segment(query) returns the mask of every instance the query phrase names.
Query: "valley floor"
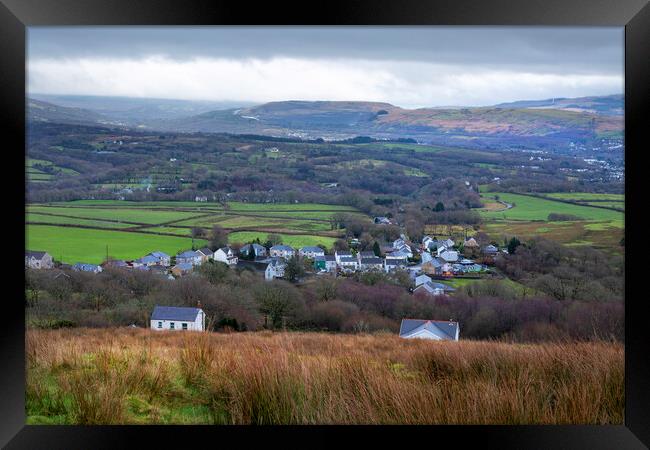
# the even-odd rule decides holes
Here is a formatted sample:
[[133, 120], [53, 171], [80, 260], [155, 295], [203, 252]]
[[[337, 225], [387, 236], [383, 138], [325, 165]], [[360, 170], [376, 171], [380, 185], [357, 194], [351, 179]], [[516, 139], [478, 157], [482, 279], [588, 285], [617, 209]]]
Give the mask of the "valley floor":
[[480, 341], [441, 342], [403, 339], [391, 334], [359, 335], [277, 332], [231, 333], [158, 332], [144, 329], [82, 329], [27, 330], [27, 375], [26, 410], [28, 424], [456, 424], [622, 424], [624, 407], [624, 345], [608, 342], [516, 344]]

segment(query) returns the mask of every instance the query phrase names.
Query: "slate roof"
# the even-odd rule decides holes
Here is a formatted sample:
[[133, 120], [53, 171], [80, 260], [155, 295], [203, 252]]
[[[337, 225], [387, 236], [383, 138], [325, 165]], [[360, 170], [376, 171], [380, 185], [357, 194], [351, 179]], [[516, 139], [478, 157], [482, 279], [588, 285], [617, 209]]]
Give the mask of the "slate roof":
[[137, 260], [136, 261], [143, 264], [153, 263], [157, 263], [159, 260], [160, 259], [152, 255], [147, 255]]
[[421, 319], [403, 319], [401, 323], [399, 335], [401, 337], [405, 337], [413, 334], [421, 330], [425, 329], [438, 336], [444, 339], [455, 340], [456, 333], [459, 328], [458, 322], [450, 321], [420, 320]]
[[180, 263], [173, 267], [176, 268], [183, 270], [183, 271], [192, 270], [194, 266], [190, 263]]
[[340, 257], [340, 262], [343, 263], [358, 263], [358, 261], [356, 258], [349, 256], [344, 256]]
[[206, 247], [203, 248], [196, 250], [206, 256], [210, 256], [214, 254], [215, 253], [208, 248]]
[[155, 306], [151, 316], [151, 320], [175, 320], [192, 322], [196, 320], [198, 314], [202, 311], [200, 308], [182, 307], [160, 306]]
[[150, 255], [157, 258], [161, 259], [170, 258], [170, 256], [163, 252], [158, 251], [154, 251], [149, 254]]
[[304, 253], [305, 252], [309, 252], [320, 253], [320, 252], [324, 253], [324, 250], [321, 248], [317, 246], [307, 246], [300, 248], [300, 251]]
[[362, 258], [369, 258], [376, 257], [374, 251], [362, 251], [357, 254]]
[[198, 256], [199, 256], [196, 251], [188, 250], [190, 251], [185, 251], [177, 255], [177, 258], [194, 258]]
[[43, 258], [45, 256], [46, 252], [42, 251], [32, 251], [26, 250], [25, 252], [25, 256], [30, 258], [33, 257], [39, 260]]
[[340, 257], [350, 256], [353, 254], [349, 251], [342, 250], [338, 250], [334, 253], [336, 253], [336, 255]]
[[292, 251], [290, 252], [296, 251], [291, 247], [286, 245], [280, 244], [278, 245], [272, 246], [270, 250], [283, 251]]
[[378, 257], [364, 257], [366, 258], [361, 258], [360, 264], [361, 262], [362, 266], [363, 264], [367, 265], [376, 264], [383, 264], [383, 259]]
[[95, 271], [99, 266], [91, 264], [83, 263], [77, 263], [73, 265], [73, 269], [75, 270], [88, 271]]
[[406, 263], [401, 259], [386, 259], [385, 262], [386, 266], [406, 266]]

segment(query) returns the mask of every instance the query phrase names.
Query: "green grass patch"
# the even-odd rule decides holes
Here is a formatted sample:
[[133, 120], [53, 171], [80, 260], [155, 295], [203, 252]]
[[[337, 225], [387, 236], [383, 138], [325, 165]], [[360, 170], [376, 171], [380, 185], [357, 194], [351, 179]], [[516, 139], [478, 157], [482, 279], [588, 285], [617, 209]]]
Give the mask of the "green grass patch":
[[[280, 235], [284, 244], [297, 248], [305, 246], [313, 246], [321, 244], [326, 246], [327, 248], [331, 248], [336, 239], [336, 238], [311, 235], [292, 235], [277, 233], [273, 233]], [[258, 232], [245, 231], [241, 232], [231, 232], [228, 237], [229, 242], [233, 243], [237, 242], [242, 243], [252, 241], [259, 237], [261, 242], [265, 242], [269, 233], [265, 232]]]
[[153, 224], [185, 219], [198, 214], [194, 212], [164, 211], [142, 209], [102, 208], [79, 208], [57, 207], [48, 207], [30, 206], [27, 211], [37, 213], [48, 213], [66, 215], [89, 219], [106, 219]]
[[[135, 259], [157, 250], [173, 255], [181, 251], [191, 248], [192, 240], [188, 238], [106, 230], [97, 230], [38, 225], [26, 225], [26, 249], [31, 250], [37, 250], [46, 251], [52, 255], [54, 259], [71, 264], [82, 262], [98, 264], [106, 258], [106, 247], [108, 244], [108, 254], [112, 257], [119, 259]], [[202, 240], [194, 240], [197, 246], [203, 245], [208, 241]]]
[[33, 223], [65, 224], [91, 226], [93, 227], [112, 228], [119, 229], [132, 227], [132, 225], [128, 224], [103, 221], [100, 220], [84, 219], [54, 216], [27, 212], [25, 221]]

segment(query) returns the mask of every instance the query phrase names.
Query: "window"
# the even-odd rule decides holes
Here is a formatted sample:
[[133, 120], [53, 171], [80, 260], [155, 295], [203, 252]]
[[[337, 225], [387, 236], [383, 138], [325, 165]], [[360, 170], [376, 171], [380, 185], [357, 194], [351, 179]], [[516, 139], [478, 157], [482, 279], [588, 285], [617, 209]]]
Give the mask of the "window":
[[188, 324], [186, 323], [182, 323], [182, 328], [183, 330], [187, 330], [188, 328]]
[[160, 320], [158, 323], [158, 328], [162, 328], [162, 323]]
[[170, 329], [175, 329], [175, 324], [174, 322], [170, 322]]

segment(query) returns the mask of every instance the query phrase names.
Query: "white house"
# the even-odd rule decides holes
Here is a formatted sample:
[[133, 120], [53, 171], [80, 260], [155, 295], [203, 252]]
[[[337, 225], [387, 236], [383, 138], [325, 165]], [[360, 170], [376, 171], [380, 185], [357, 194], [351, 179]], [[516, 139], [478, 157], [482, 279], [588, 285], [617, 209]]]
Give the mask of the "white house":
[[344, 269], [355, 271], [360, 268], [359, 267], [359, 262], [355, 257], [349, 256], [341, 256], [338, 263], [341, 268]]
[[170, 330], [205, 331], [205, 313], [201, 308], [183, 307], [155, 306], [150, 319], [150, 326], [152, 330]]
[[299, 254], [301, 257], [305, 257], [313, 259], [317, 256], [322, 256], [326, 255], [323, 249], [317, 246], [306, 246], [299, 249]]
[[386, 260], [400, 260], [406, 263], [409, 257], [407, 253], [402, 251], [393, 251], [395, 252], [387, 253], [386, 256]]
[[407, 266], [405, 260], [399, 259], [392, 259], [386, 258], [384, 262], [384, 269], [387, 273], [397, 269], [405, 269]]
[[49, 269], [53, 268], [53, 260], [51, 256], [47, 252], [37, 251], [25, 251], [25, 266], [34, 269]]
[[335, 253], [335, 259], [337, 263], [340, 263], [340, 259], [343, 257], [352, 257], [352, 253], [349, 251], [340, 250], [336, 250]]
[[280, 244], [274, 246], [270, 248], [269, 252], [271, 257], [277, 257], [290, 258], [295, 255], [295, 251], [292, 247], [285, 245]]
[[416, 319], [403, 319], [400, 328], [399, 336], [403, 338], [415, 338], [437, 340], [447, 340], [458, 341], [459, 337], [459, 322], [451, 321], [420, 320]]
[[278, 257], [274, 257], [271, 261], [267, 266], [265, 270], [265, 280], [269, 281], [276, 278], [280, 278], [284, 277], [285, 270], [286, 266], [286, 262], [282, 259]]
[[362, 270], [383, 270], [384, 261], [383, 259], [375, 256], [372, 257], [365, 257], [360, 259], [359, 264], [359, 268]]
[[238, 258], [230, 247], [223, 247], [214, 252], [214, 257], [213, 257], [215, 261], [219, 261], [231, 266], [237, 265], [238, 261]]

